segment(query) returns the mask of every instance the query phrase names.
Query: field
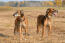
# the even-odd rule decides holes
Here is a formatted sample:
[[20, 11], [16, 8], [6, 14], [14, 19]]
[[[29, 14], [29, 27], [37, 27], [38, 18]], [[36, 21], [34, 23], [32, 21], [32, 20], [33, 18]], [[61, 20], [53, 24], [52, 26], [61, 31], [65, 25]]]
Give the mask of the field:
[[[24, 12], [25, 17], [27, 17], [29, 22], [27, 23], [29, 23], [28, 28], [29, 26], [28, 31], [27, 39], [25, 40], [24, 41], [24, 37], [23, 38], [23, 41], [22, 39], [21, 43], [65, 43], [65, 8], [63, 9], [64, 8], [58, 9], [58, 13], [56, 17], [53, 17], [52, 31], [50, 35], [51, 36], [48, 36], [47, 31], [49, 29], [46, 29], [45, 33], [46, 33], [42, 39], [41, 34], [41, 29], [39, 34], [36, 34], [36, 26], [37, 22], [36, 24], [37, 21], [36, 20], [38, 15], [44, 14], [42, 15], [44, 15], [47, 8], [37, 8], [37, 9], [33, 7], [34, 8], [21, 8], [25, 11]], [[11, 11], [10, 9], [5, 10], [7, 9], [3, 10], [1, 8], [0, 13], [0, 43], [19, 43], [19, 38], [17, 35], [14, 39], [14, 24], [15, 18], [12, 16], [13, 14], [16, 10], [15, 11], [16, 7], [14, 10], [14, 7]], [[25, 35], [23, 30], [23, 34], [24, 35], [22, 36], [26, 36]], [[2, 11], [1, 12], [1, 10], [2, 10]]]

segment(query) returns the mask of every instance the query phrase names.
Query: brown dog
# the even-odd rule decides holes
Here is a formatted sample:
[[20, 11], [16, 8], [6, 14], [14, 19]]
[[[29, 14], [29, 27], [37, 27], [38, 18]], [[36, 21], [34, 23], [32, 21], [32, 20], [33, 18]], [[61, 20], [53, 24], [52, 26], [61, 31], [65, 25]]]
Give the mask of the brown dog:
[[44, 34], [44, 30], [48, 24], [49, 27], [49, 31], [50, 29], [49, 33], [50, 33], [52, 28], [51, 29], [52, 25], [51, 24], [52, 20], [51, 20], [53, 15], [57, 15], [55, 14], [59, 12], [58, 11], [52, 8], [48, 8], [46, 12], [46, 13], [45, 17], [44, 15], [39, 15], [37, 18], [37, 32], [38, 34], [41, 24], [42, 26], [42, 38]]
[[[13, 14], [14, 17], [16, 17], [15, 21], [14, 34], [15, 34], [21, 31], [21, 33], [18, 34], [21, 34], [22, 33], [22, 28], [25, 29], [25, 35], [27, 33], [28, 25], [28, 21], [26, 17], [24, 16], [24, 12], [20, 10], [19, 9], [20, 13], [19, 15], [18, 11]], [[21, 27], [21, 30], [20, 29]]]

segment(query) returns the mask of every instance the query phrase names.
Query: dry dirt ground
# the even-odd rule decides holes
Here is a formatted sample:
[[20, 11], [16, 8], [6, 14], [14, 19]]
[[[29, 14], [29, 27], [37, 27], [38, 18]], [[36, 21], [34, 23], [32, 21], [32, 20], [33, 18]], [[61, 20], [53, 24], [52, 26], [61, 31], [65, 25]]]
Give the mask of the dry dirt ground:
[[[36, 20], [38, 15], [43, 14], [44, 16], [46, 9], [41, 9], [43, 10], [37, 9], [36, 10], [34, 9], [32, 10], [24, 10], [24, 13], [25, 15], [28, 19], [29, 23], [28, 28], [29, 26], [28, 31], [27, 39], [25, 41], [24, 37], [23, 37], [23, 38], [20, 43], [65, 43], [65, 10], [57, 10], [59, 11], [56, 17], [53, 17], [53, 22], [52, 31], [50, 35], [51, 36], [48, 36], [47, 31], [48, 29], [45, 30], [45, 34], [43, 38], [41, 36], [41, 29], [38, 35], [36, 32], [36, 23], [37, 21]], [[19, 43], [19, 38], [17, 35], [14, 39], [14, 22], [15, 18], [12, 16], [15, 11], [0, 11], [0, 43]], [[24, 31], [23, 32], [23, 36], [24, 36], [25, 36]]]

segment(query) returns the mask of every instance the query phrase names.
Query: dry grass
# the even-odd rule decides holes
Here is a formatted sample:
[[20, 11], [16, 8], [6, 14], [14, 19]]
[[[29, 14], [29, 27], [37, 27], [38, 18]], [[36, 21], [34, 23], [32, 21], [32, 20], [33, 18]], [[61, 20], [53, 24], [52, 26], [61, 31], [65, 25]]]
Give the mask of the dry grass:
[[8, 7], [10, 6], [6, 7], [8, 6], [2, 6], [4, 7], [0, 6], [0, 11], [9, 11], [13, 8], [12, 7]]
[[[0, 11], [6, 11], [13, 10], [17, 10], [17, 7], [13, 7], [5, 6], [0, 6]], [[36, 9], [34, 10], [39, 9], [40, 10], [49, 8], [49, 7], [20, 7], [20, 9], [27, 10], [27, 9], [30, 10]], [[54, 8], [60, 10], [65, 10], [65, 7], [51, 7], [50, 8]]]
[[[30, 35], [27, 36], [27, 40], [24, 40], [24, 39], [20, 42], [23, 43], [65, 43], [65, 10], [59, 10], [59, 12], [57, 16], [58, 17], [55, 17], [53, 21], [52, 34], [51, 32], [50, 36], [47, 35], [47, 31], [45, 31], [46, 35], [45, 33], [44, 38], [41, 37], [41, 30], [39, 34], [36, 34], [36, 23], [37, 21], [36, 20], [38, 15], [43, 14], [44, 16], [46, 9], [42, 8], [36, 8], [38, 9], [31, 7], [33, 8], [27, 8], [29, 7], [25, 8], [22, 8], [24, 11], [25, 16], [28, 17], [29, 25], [28, 34]], [[14, 29], [14, 22], [15, 18], [11, 15], [16, 11], [14, 10], [11, 10], [7, 11], [1, 11], [0, 14], [0, 43], [19, 43], [19, 38], [17, 37], [16, 36], [14, 40], [14, 33], [13, 35]], [[47, 28], [47, 30], [48, 30], [48, 29]], [[23, 32], [24, 32], [24, 31], [23, 30]], [[25, 35], [24, 34], [24, 36], [25, 36]]]

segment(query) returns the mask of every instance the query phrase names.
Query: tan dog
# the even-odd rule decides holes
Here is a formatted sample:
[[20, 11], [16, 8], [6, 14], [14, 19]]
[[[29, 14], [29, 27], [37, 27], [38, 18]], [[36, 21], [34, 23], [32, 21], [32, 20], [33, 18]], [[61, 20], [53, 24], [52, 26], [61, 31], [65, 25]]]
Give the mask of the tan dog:
[[[21, 33], [18, 34], [21, 34], [22, 33], [22, 27], [25, 31], [25, 35], [27, 33], [28, 25], [28, 21], [26, 17], [24, 16], [24, 12], [20, 10], [19, 9], [20, 13], [19, 15], [18, 11], [13, 14], [14, 17], [16, 17], [15, 21], [14, 34], [15, 34], [21, 31]], [[21, 30], [20, 29], [21, 27]]]
[[55, 14], [59, 12], [58, 11], [52, 8], [48, 8], [46, 12], [46, 13], [45, 17], [44, 15], [39, 15], [37, 18], [37, 32], [38, 34], [41, 24], [42, 26], [42, 38], [44, 34], [44, 30], [48, 24], [49, 27], [49, 31], [50, 29], [49, 33], [50, 33], [52, 28], [51, 29], [52, 25], [51, 24], [52, 20], [51, 20], [53, 15], [57, 15]]

